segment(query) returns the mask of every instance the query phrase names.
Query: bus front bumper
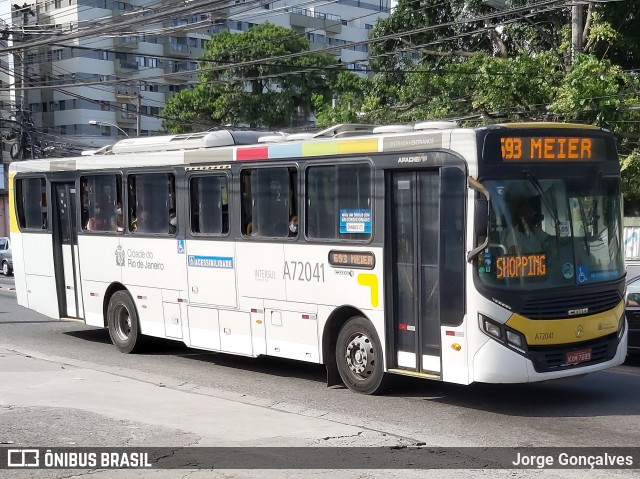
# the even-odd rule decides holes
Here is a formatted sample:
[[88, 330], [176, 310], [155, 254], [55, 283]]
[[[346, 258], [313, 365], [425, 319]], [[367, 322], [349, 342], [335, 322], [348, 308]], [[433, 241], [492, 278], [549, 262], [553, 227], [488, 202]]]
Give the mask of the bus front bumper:
[[625, 360], [627, 354], [628, 328], [626, 328], [620, 340], [616, 339], [615, 351], [612, 358], [601, 362], [581, 364], [544, 372], [537, 372], [531, 359], [525, 357], [497, 342], [490, 339], [478, 350], [474, 357], [473, 381], [489, 383], [517, 383], [536, 382], [564, 378], [598, 371], [622, 364]]

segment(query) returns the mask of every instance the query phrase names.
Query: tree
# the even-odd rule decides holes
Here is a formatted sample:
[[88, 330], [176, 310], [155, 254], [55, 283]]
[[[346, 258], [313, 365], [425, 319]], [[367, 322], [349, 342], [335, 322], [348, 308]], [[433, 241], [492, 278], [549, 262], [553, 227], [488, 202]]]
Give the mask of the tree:
[[368, 83], [366, 79], [347, 71], [342, 71], [333, 78], [329, 86], [329, 92], [326, 94], [315, 93], [313, 96], [313, 101], [316, 114], [316, 124], [320, 127], [328, 127], [335, 124], [344, 123], [359, 123], [361, 114], [360, 109], [364, 101]]
[[[192, 122], [203, 122], [209, 127], [231, 124], [243, 126], [273, 128], [294, 126], [294, 117], [308, 118], [314, 107], [313, 95], [330, 98], [330, 88], [338, 71], [334, 57], [328, 54], [309, 52], [309, 42], [292, 30], [266, 23], [239, 34], [223, 32], [216, 35], [208, 42], [204, 57], [199, 63], [200, 82], [193, 91], [180, 93], [169, 100], [165, 109], [166, 125], [172, 131], [177, 132], [191, 129]], [[268, 58], [286, 56], [276, 61]], [[305, 55], [286, 57], [288, 55], [301, 53]]]
[[[616, 55], [630, 43], [619, 34], [622, 29], [631, 32], [634, 39], [640, 28], [628, 5], [589, 3], [580, 31], [580, 46], [585, 53], [576, 55], [571, 64], [571, 10], [565, 5], [527, 6], [526, 0], [506, 0], [506, 10], [499, 11], [481, 1], [455, 0], [400, 0], [390, 18], [378, 22], [372, 32], [372, 39], [382, 38], [372, 45], [371, 52], [376, 75], [370, 85], [378, 90], [366, 96], [363, 109], [370, 118], [377, 118], [380, 112], [393, 120], [408, 121], [446, 116], [460, 117], [483, 116], [483, 122], [490, 118], [532, 120], [544, 118], [595, 123], [606, 127], [619, 120], [638, 99], [634, 76], [606, 57], [609, 51]], [[631, 51], [640, 51], [636, 45]]]
[[176, 133], [184, 133], [196, 131], [205, 130], [213, 125], [212, 119], [214, 114], [213, 105], [214, 98], [211, 90], [207, 88], [203, 84], [199, 84], [194, 89], [188, 90], [183, 90], [177, 93], [166, 102], [163, 112], [163, 116], [166, 128], [170, 131]]
[[372, 31], [371, 62], [376, 74], [366, 85], [360, 109], [364, 114], [362, 120], [372, 122], [412, 122], [421, 120], [451, 118], [470, 124], [509, 121], [551, 120], [595, 124], [612, 130], [618, 139], [618, 148], [623, 160], [623, 187], [628, 198], [640, 198], [640, 80], [637, 71], [640, 66], [640, 24], [637, 13], [639, 1], [572, 4], [583, 11], [582, 22], [576, 30], [578, 41], [577, 53], [572, 50], [571, 6], [564, 4], [537, 6], [530, 0], [506, 0], [504, 10], [497, 10], [481, 0], [400, 0], [390, 17], [377, 23]]

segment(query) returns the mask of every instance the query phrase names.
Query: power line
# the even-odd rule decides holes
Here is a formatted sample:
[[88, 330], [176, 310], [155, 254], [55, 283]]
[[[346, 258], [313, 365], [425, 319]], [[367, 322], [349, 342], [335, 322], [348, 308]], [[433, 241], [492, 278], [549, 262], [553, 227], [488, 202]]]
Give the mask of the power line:
[[[504, 16], [506, 14], [516, 14], [533, 8], [544, 7], [550, 7], [559, 3], [563, 3], [563, 0], [547, 0], [525, 7], [520, 7], [504, 11], [499, 14], [488, 14], [473, 18], [468, 18], [456, 20], [446, 23], [432, 26], [428, 26], [404, 32], [390, 34], [376, 38], [359, 41], [347, 42], [342, 45], [332, 46], [312, 51], [307, 51], [282, 55], [259, 59], [245, 61], [234, 64], [229, 64], [198, 70], [199, 73], [211, 72], [224, 70], [233, 67], [237, 68], [303, 57], [313, 55], [319, 53], [327, 53], [336, 50], [361, 45], [366, 45], [391, 39], [393, 39], [418, 33], [422, 33], [452, 26], [471, 22], [491, 19]], [[59, 85], [63, 87], [69, 87], [102, 84], [115, 84], [130, 81], [129, 79], [122, 79], [103, 82], [80, 82], [73, 84]], [[146, 80], [151, 80], [182, 75], [185, 73], [164, 73], [166, 74], [146, 77]], [[191, 71], [185, 74], [192, 74]]]
[[[185, 0], [185, 3], [196, 3], [196, 5], [190, 6], [168, 8], [156, 13], [130, 19], [119, 22], [118, 27], [121, 28], [138, 24], [142, 22], [147, 23], [164, 19], [171, 18], [177, 14], [182, 15], [189, 13], [199, 12], [210, 6], [221, 6], [226, 5], [230, 6], [231, 0], [199, 0], [195, 2], [192, 0]], [[65, 40], [76, 39], [89, 35], [94, 36], [104, 33], [113, 32], [114, 24], [108, 24], [106, 25], [98, 26], [86, 32], [69, 33], [64, 35]], [[13, 46], [0, 49], [0, 54], [12, 52], [19, 50], [37, 47], [47, 45], [51, 39], [45, 39], [22, 43], [20, 46]]]

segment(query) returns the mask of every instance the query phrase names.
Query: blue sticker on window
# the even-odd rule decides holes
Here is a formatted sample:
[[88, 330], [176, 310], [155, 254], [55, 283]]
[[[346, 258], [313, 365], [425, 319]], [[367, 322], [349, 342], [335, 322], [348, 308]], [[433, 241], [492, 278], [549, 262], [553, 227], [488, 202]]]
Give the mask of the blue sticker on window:
[[370, 234], [372, 221], [370, 209], [340, 209], [340, 234], [346, 234], [350, 233], [359, 234]]
[[617, 270], [590, 271], [585, 265], [579, 265], [577, 268], [577, 280], [579, 284], [603, 281], [617, 278], [621, 275], [619, 271]]

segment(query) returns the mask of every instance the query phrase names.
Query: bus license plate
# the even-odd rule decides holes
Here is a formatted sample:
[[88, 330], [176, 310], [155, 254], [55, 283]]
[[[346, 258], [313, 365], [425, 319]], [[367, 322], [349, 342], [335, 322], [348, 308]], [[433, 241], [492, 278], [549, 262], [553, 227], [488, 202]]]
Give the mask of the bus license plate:
[[585, 349], [581, 350], [568, 352], [566, 359], [566, 364], [571, 365], [580, 364], [578, 363], [586, 362], [591, 360], [592, 350], [590, 347], [589, 349]]

